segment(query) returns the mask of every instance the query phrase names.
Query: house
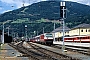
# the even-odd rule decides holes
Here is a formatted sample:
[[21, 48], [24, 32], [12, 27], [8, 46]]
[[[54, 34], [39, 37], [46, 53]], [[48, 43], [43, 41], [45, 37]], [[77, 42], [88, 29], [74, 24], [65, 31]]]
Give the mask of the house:
[[[61, 38], [63, 35], [63, 26], [59, 27], [52, 31], [54, 37], [54, 34], [56, 39], [54, 40], [61, 40], [63, 38]], [[64, 26], [64, 36], [68, 36], [69, 35], [69, 31], [72, 30], [66, 26]]]
[[71, 36], [80, 35], [78, 36], [83, 35], [90, 35], [90, 24], [86, 24], [85, 23], [81, 24], [73, 28], [69, 31], [69, 35]]

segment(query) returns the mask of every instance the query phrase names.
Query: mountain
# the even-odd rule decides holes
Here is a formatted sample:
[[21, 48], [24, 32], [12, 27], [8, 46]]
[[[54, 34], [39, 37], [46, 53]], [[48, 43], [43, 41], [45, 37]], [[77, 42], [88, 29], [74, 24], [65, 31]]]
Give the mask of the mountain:
[[[53, 20], [56, 19], [56, 20], [60, 19], [60, 2], [58, 1], [46, 1], [42, 2], [36, 3], [26, 7], [23, 7], [19, 9], [8, 12], [0, 15], [0, 21], [11, 20], [19, 19], [24, 18], [29, 18], [31, 20], [37, 20], [42, 18], [47, 19]], [[74, 2], [66, 2], [67, 12], [67, 22], [71, 17], [75, 16], [74, 17], [80, 18], [80, 17], [89, 15], [90, 13], [87, 12], [90, 12], [90, 6], [85, 5]]]
[[[8, 12], [5, 13], [0, 15], [0, 21], [3, 22], [9, 20], [10, 20], [9, 24], [6, 25], [11, 25], [11, 28], [17, 28], [17, 31], [15, 29], [14, 32], [17, 32], [18, 32], [20, 36], [22, 33], [22, 36], [25, 32], [25, 28], [24, 25], [28, 25], [28, 32], [32, 32], [29, 34], [34, 34], [33, 31], [38, 31], [38, 34], [42, 33], [43, 29], [42, 28], [44, 27], [46, 32], [51, 32], [53, 29], [53, 21], [55, 20], [57, 23], [59, 19], [60, 21], [61, 16], [60, 18], [60, 1], [45, 1], [41, 2], [35, 3], [29, 6], [23, 7], [19, 9]], [[90, 23], [90, 12], [89, 14], [90, 10], [90, 6], [85, 5], [74, 2], [68, 2], [67, 0], [66, 4], [67, 12], [67, 18], [65, 20], [65, 25], [71, 28], [79, 24], [86, 23]], [[56, 28], [60, 26], [62, 24], [56, 23]]]

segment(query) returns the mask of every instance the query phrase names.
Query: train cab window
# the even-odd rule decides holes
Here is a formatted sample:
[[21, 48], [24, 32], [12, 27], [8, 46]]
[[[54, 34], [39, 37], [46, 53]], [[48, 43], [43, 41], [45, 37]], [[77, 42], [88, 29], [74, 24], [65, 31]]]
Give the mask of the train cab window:
[[87, 28], [86, 31], [87, 33]]
[[83, 32], [83, 30], [80, 31]]
[[46, 37], [53, 37], [53, 35], [51, 34], [46, 34]]

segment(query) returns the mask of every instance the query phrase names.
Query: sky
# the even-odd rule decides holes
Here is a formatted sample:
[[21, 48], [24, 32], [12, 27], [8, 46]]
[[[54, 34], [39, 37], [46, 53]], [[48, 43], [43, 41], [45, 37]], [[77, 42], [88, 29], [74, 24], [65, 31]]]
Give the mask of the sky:
[[[45, 0], [0, 0], [0, 14], [6, 12], [16, 9], [23, 7], [23, 5], [24, 3], [24, 6], [28, 6], [28, 5], [42, 1], [47, 1]], [[62, 0], [65, 1], [69, 1], [81, 3], [87, 5], [89, 5], [90, 7], [90, 0]]]

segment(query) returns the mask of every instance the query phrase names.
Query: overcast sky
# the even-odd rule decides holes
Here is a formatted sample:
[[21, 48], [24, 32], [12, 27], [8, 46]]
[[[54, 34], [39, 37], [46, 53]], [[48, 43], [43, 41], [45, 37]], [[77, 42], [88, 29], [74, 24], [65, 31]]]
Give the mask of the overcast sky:
[[81, 3], [86, 5], [90, 5], [90, 0], [64, 0], [67, 1], [71, 1]]
[[[26, 6], [30, 5], [30, 4], [42, 1], [47, 1], [45, 0], [0, 0], [0, 13], [6, 12], [12, 10], [19, 8], [23, 6], [23, 4]], [[71, 1], [80, 3], [88, 5], [90, 5], [90, 0], [63, 0], [66, 1]], [[13, 6], [15, 7], [12, 7]]]

